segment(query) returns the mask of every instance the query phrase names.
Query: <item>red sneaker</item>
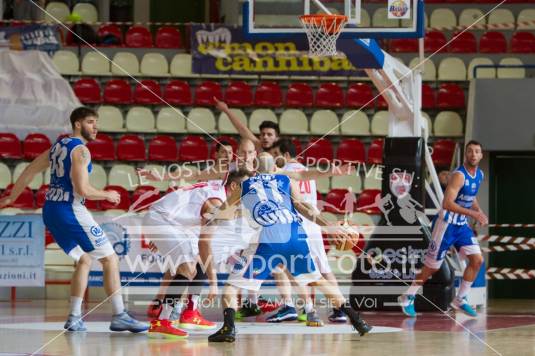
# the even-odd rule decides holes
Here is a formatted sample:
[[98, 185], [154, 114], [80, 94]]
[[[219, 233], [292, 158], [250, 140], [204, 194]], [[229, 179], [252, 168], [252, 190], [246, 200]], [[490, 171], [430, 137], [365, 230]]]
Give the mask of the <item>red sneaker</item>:
[[148, 331], [148, 336], [152, 338], [178, 339], [183, 339], [188, 337], [188, 333], [185, 331], [174, 327], [170, 321], [166, 319], [160, 320], [161, 319], [156, 319], [151, 321], [151, 325]]
[[161, 301], [157, 299], [154, 299], [148, 307], [147, 312], [147, 316], [150, 318], [157, 319], [159, 316], [162, 310], [163, 306]]
[[264, 299], [261, 296], [258, 300], [258, 306], [262, 311], [264, 313], [268, 313], [277, 310], [282, 304], [281, 302]]
[[216, 323], [206, 320], [198, 310], [186, 310], [181, 313], [180, 322], [179, 326], [184, 329], [193, 330], [207, 330], [216, 328]]

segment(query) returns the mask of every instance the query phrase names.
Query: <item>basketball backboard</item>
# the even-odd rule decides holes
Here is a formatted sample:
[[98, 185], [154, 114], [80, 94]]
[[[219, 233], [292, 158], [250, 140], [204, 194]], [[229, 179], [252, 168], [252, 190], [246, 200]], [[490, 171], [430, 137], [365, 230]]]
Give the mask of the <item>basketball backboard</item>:
[[325, 8], [334, 14], [341, 14], [348, 17], [348, 22], [342, 31], [341, 38], [420, 38], [424, 36], [424, 7], [423, 0], [273, 0], [244, 0], [242, 16], [244, 30], [248, 35], [261, 37], [286, 36], [294, 34], [304, 34], [304, 30], [298, 17], [306, 14], [323, 13]]

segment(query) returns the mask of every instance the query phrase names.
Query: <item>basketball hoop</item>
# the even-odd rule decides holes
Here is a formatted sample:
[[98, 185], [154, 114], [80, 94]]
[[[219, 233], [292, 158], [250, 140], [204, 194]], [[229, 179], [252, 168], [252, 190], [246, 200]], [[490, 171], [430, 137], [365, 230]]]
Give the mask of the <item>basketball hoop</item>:
[[315, 56], [333, 56], [337, 55], [336, 46], [336, 42], [340, 34], [348, 19], [347, 16], [342, 15], [324, 14], [310, 14], [306, 15], [300, 16], [300, 20], [306, 32], [309, 43], [309, 54]]

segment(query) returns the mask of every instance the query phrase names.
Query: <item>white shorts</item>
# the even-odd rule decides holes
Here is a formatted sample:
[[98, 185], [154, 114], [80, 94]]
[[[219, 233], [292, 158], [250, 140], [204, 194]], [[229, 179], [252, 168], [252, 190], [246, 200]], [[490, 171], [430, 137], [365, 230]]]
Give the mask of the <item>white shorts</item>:
[[306, 233], [308, 238], [307, 240], [311, 255], [314, 261], [315, 265], [319, 270], [322, 274], [330, 273], [332, 272], [325, 249], [323, 241], [322, 231], [320, 226], [307, 219], [303, 218], [303, 227]]
[[170, 221], [160, 214], [154, 211], [149, 211], [145, 216], [143, 222], [143, 234], [149, 240], [153, 241], [162, 257], [166, 260], [165, 262], [169, 267], [173, 266], [177, 267], [185, 263], [198, 262], [199, 250], [198, 246], [200, 227], [185, 227], [180, 225], [175, 222]]

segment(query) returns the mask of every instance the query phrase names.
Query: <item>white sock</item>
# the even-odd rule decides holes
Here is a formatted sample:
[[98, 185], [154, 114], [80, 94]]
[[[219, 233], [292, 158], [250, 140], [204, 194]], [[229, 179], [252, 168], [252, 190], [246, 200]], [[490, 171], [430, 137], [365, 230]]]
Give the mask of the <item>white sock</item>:
[[185, 303], [181, 301], [177, 302], [179, 303], [176, 303], [173, 309], [176, 310], [179, 315], [181, 315], [184, 309], [187, 304], [187, 302]]
[[71, 305], [71, 309], [70, 314], [77, 316], [81, 315], [81, 310], [83, 299], [83, 298], [75, 296], [71, 296], [70, 299]]
[[416, 295], [416, 294], [421, 287], [420, 285], [412, 284], [409, 288], [405, 294], [405, 295], [409, 295], [413, 296]]
[[200, 298], [200, 295], [191, 295], [191, 299], [193, 304], [193, 310], [197, 310], [198, 306], [198, 302]]
[[158, 318], [158, 319], [162, 320], [166, 319], [168, 320], [172, 312], [173, 308], [172, 304], [164, 303], [166, 304], [163, 304], [162, 310]]
[[285, 298], [284, 300], [284, 304], [289, 307], [295, 307], [293, 302], [292, 298]]
[[125, 311], [125, 309], [122, 296], [120, 293], [116, 293], [111, 297], [112, 311], [113, 315], [116, 315], [121, 313]]
[[466, 281], [463, 279], [460, 286], [457, 296], [458, 299], [461, 300], [468, 295], [468, 293], [473, 283], [473, 282]]
[[314, 306], [312, 302], [312, 300], [307, 300], [307, 303], [306, 301], [304, 308], [306, 314], [307, 312], [307, 314], [313, 311], [314, 310]]

